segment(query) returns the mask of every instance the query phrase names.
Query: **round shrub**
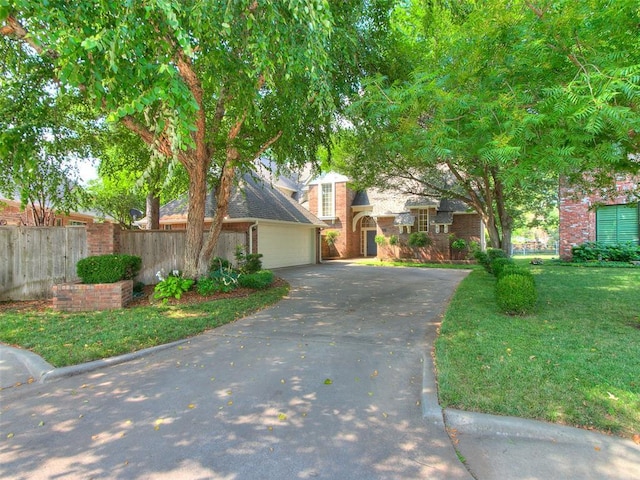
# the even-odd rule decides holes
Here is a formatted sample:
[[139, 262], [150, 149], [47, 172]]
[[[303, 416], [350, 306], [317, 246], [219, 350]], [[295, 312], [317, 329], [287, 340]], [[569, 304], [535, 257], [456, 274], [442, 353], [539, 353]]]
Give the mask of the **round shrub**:
[[238, 278], [238, 284], [243, 287], [247, 288], [256, 289], [265, 289], [269, 287], [272, 283], [274, 279], [274, 275], [272, 271], [268, 270], [263, 270], [258, 272], [250, 274], [246, 274], [242, 275]]
[[507, 275], [519, 275], [528, 277], [534, 280], [534, 277], [532, 273], [529, 269], [523, 268], [513, 264], [509, 265], [505, 265], [496, 276], [499, 279]]
[[141, 267], [141, 258], [137, 256], [118, 254], [107, 254], [87, 257], [78, 261], [76, 267], [77, 273], [84, 284], [110, 283], [114, 283], [122, 280], [133, 279], [138, 273]]
[[479, 264], [483, 266], [488, 273], [493, 273], [491, 267], [493, 261], [498, 258], [508, 258], [506, 254], [503, 250], [494, 248], [487, 248], [486, 251], [476, 250], [473, 252], [474, 257]]
[[495, 258], [491, 261], [490, 268], [490, 273], [498, 277], [503, 269], [508, 266], [515, 265], [512, 259], [504, 257]]
[[533, 278], [525, 275], [514, 274], [504, 275], [504, 276], [497, 281], [496, 286], [496, 298], [498, 306], [502, 312], [511, 315], [523, 315], [531, 312], [535, 306], [537, 299], [537, 294]]
[[432, 245], [433, 241], [425, 232], [414, 232], [409, 235], [408, 244], [410, 247], [419, 248], [430, 246]]

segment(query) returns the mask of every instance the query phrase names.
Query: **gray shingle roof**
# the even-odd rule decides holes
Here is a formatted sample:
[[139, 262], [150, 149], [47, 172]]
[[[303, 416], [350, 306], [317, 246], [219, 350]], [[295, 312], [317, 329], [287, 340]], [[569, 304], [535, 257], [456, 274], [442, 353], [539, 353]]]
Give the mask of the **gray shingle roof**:
[[413, 208], [426, 207], [438, 207], [439, 201], [433, 198], [407, 194], [389, 190], [382, 190], [371, 188], [366, 190], [357, 192], [357, 193], [351, 206], [372, 206], [372, 216], [391, 216], [406, 212]]
[[[234, 188], [232, 192], [227, 217], [231, 219], [269, 220], [321, 226], [326, 226], [318, 218], [295, 201], [290, 199], [269, 183], [256, 176], [245, 174]], [[176, 219], [186, 220], [188, 201], [186, 194], [162, 206], [160, 210], [160, 217], [161, 221]], [[213, 218], [216, 206], [215, 193], [213, 189], [207, 196], [205, 207], [205, 218]]]

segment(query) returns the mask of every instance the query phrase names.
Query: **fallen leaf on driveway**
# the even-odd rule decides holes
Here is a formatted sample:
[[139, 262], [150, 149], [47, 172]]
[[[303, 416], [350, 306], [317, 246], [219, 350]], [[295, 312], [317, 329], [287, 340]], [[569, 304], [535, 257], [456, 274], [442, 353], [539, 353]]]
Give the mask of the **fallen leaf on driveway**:
[[330, 385], [332, 384], [332, 380], [328, 378], [324, 380], [324, 384], [326, 385]]
[[634, 434], [632, 438], [635, 443], [640, 445], [640, 434]]

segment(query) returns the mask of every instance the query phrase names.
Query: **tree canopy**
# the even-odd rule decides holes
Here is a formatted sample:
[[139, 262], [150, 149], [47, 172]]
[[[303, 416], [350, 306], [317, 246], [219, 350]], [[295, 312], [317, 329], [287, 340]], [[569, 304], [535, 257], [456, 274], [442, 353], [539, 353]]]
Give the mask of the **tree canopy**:
[[[444, 0], [403, 4], [395, 29], [407, 38], [400, 45], [420, 46], [420, 57], [415, 59], [415, 47], [408, 58], [414, 68], [406, 78], [371, 77], [352, 109], [353, 127], [347, 130], [348, 154], [340, 167], [363, 185], [395, 185], [408, 191], [459, 198], [479, 212], [487, 226], [492, 245], [509, 251], [511, 230], [520, 207], [548, 195], [557, 186], [558, 176], [565, 175], [577, 182], [585, 171], [603, 179], [615, 172], [637, 170], [637, 165], [629, 155], [638, 151], [640, 75], [640, 10], [635, 1], [553, 1], [503, 0], [451, 2]], [[407, 49], [395, 49], [399, 56]]]
[[[1, 0], [0, 5], [0, 32], [20, 49], [48, 61], [61, 88], [68, 93], [80, 93], [105, 114], [109, 121], [122, 123], [161, 155], [181, 162], [189, 177], [189, 201], [185, 274], [194, 277], [207, 269], [226, 211], [236, 169], [249, 169], [255, 159], [268, 151], [276, 161], [313, 161], [318, 145], [327, 142], [337, 102], [345, 91], [355, 86], [366, 54], [356, 55], [361, 47], [357, 35], [365, 7], [370, 8], [377, 2], [354, 1], [296, 0], [281, 2], [237, 1], [233, 2], [161, 0], [146, 2], [103, 0], [80, 2], [70, 10], [66, 1], [35, 2], [24, 0]], [[217, 210], [208, 243], [204, 243], [204, 206], [210, 174], [216, 177]]]
[[50, 64], [44, 59], [30, 55], [20, 49], [11, 49], [6, 38], [0, 35], [1, 68], [0, 85], [0, 167], [3, 173], [0, 177], [0, 192], [11, 199], [20, 199], [23, 206], [29, 208], [37, 225], [52, 225], [57, 212], [76, 209], [81, 203], [81, 188], [78, 183], [76, 163], [79, 159], [88, 155], [93, 142], [90, 133], [94, 127], [85, 105], [74, 95], [62, 96], [53, 78]]

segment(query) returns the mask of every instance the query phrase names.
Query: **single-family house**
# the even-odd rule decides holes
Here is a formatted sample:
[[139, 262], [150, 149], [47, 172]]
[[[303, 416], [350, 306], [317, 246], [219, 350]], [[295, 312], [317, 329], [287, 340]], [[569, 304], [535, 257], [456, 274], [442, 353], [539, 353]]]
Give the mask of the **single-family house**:
[[[39, 213], [29, 206], [25, 207], [17, 200], [11, 199], [0, 198], [0, 226], [36, 226], [35, 215]], [[85, 225], [93, 223], [96, 219], [95, 214], [88, 212], [72, 212], [66, 213], [50, 211], [46, 211], [46, 216], [47, 226], [70, 226]]]
[[639, 178], [631, 176], [618, 176], [615, 185], [615, 191], [605, 196], [598, 193], [585, 194], [580, 188], [567, 184], [565, 180], [560, 182], [559, 195], [559, 254], [562, 259], [570, 260], [572, 256], [571, 251], [572, 247], [583, 243], [596, 241], [611, 245], [616, 244], [633, 243], [638, 244], [639, 240], [638, 189]]
[[[223, 231], [241, 232], [245, 234], [245, 248], [247, 252], [263, 254], [262, 263], [264, 268], [272, 268], [319, 263], [320, 259], [320, 229], [327, 226], [301, 205], [296, 199], [297, 187], [289, 182], [272, 182], [257, 174], [248, 173], [242, 176], [232, 192], [227, 215], [224, 220]], [[160, 208], [160, 228], [167, 230], [186, 229], [188, 199], [186, 194]], [[213, 189], [207, 196], [205, 210], [205, 229], [210, 228], [216, 208], [215, 193]]]
[[[405, 194], [392, 190], [369, 189], [358, 191], [349, 187], [349, 177], [333, 172], [329, 172], [311, 181], [308, 188], [308, 205], [311, 212], [329, 226], [323, 232], [323, 258], [330, 257], [350, 258], [363, 256], [398, 257], [415, 257], [417, 253], [424, 260], [440, 260], [462, 259], [469, 249], [457, 249], [451, 245], [455, 239], [463, 239], [468, 246], [470, 242], [476, 242], [482, 247], [484, 243], [484, 229], [480, 216], [461, 201]], [[415, 232], [424, 232], [431, 238], [431, 246], [418, 252], [408, 247], [408, 237]], [[327, 241], [327, 233], [333, 230], [338, 232], [332, 246]]]

